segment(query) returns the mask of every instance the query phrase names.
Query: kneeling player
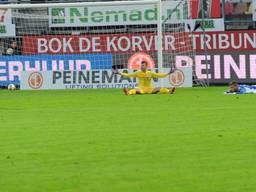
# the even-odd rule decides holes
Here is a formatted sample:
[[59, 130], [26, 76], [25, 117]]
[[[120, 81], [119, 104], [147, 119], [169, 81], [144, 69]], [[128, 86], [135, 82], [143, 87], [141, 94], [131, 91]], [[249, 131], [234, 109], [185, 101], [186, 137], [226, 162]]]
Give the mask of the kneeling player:
[[168, 73], [158, 73], [148, 70], [147, 69], [147, 62], [143, 61], [142, 60], [141, 66], [141, 70], [137, 71], [133, 73], [121, 73], [117, 71], [119, 70], [113, 69], [113, 73], [121, 75], [126, 77], [137, 78], [138, 78], [139, 82], [139, 84], [138, 88], [129, 90], [126, 88], [123, 89], [123, 90], [126, 95], [145, 94], [155, 94], [160, 92], [161, 93], [168, 93], [173, 94], [175, 91], [175, 87], [171, 88], [163, 88], [159, 87], [153, 88], [152, 83], [152, 79], [155, 78], [163, 78], [167, 76], [173, 72], [172, 70]]
[[229, 91], [224, 92], [224, 94], [256, 94], [256, 85], [248, 86], [250, 85], [241, 85], [236, 82], [231, 82], [229, 88], [230, 88]]

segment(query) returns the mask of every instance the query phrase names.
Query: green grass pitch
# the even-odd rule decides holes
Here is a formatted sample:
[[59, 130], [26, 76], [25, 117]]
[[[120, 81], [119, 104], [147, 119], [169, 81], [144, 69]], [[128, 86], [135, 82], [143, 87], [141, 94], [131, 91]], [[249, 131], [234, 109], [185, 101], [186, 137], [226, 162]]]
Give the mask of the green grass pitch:
[[0, 192], [256, 192], [256, 95], [223, 95], [224, 87], [178, 89], [175, 95], [150, 95], [124, 96], [120, 90], [84, 90], [62, 91], [0, 91]]

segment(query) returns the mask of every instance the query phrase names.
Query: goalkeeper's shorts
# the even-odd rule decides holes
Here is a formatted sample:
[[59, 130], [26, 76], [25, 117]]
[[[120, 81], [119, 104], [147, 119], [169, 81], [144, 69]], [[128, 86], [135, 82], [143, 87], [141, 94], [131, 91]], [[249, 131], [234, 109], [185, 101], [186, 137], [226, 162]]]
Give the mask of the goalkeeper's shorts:
[[153, 88], [151, 87], [144, 87], [142, 88], [138, 88], [141, 94], [152, 94], [153, 90]]
[[[135, 95], [139, 89], [140, 94], [152, 94], [154, 89], [155, 88], [149, 87], [145, 87], [141, 88], [138, 88], [129, 90], [128, 95]], [[170, 93], [170, 90], [167, 88], [160, 88], [159, 92], [164, 94], [169, 93]]]

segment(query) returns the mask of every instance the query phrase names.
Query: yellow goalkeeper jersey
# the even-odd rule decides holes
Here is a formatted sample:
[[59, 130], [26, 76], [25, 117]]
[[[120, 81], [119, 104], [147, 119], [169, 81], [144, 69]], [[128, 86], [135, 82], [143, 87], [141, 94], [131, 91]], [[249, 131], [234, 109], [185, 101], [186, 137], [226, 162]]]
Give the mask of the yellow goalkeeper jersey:
[[139, 88], [143, 89], [146, 88], [150, 88], [154, 87], [152, 85], [152, 78], [163, 78], [169, 75], [169, 73], [158, 73], [148, 70], [145, 72], [141, 71], [137, 71], [133, 73], [121, 73], [122, 76], [134, 78], [138, 78], [139, 82]]

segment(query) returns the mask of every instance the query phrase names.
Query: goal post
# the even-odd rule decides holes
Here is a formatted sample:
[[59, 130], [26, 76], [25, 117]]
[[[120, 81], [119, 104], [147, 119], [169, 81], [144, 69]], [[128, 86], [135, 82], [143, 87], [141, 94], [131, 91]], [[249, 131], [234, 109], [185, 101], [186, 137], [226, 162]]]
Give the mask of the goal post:
[[[164, 1], [156, 0], [137, 0], [132, 1], [92, 2], [68, 3], [30, 4], [10, 4], [0, 5], [0, 10], [10, 10], [12, 16], [11, 21], [15, 28], [15, 35], [0, 36], [0, 40], [4, 51], [1, 60], [0, 69], [4, 73], [0, 78], [0, 86], [6, 85], [12, 83], [19, 85], [21, 71], [60, 71], [69, 70], [71, 71], [109, 69], [113, 66], [123, 69], [139, 69], [141, 61], [144, 60], [148, 62], [150, 68], [157, 68], [160, 72], [167, 68], [189, 66], [193, 68], [193, 79], [195, 84], [205, 86], [204, 79], [198, 79], [195, 72], [194, 61], [195, 51], [192, 44], [193, 31], [189, 31], [187, 26], [190, 13], [189, 1], [177, 0], [168, 0]], [[16, 41], [16, 47], [12, 47], [13, 41]]]
[[162, 43], [162, 38], [163, 40], [162, 32], [162, 28], [163, 24], [162, 19], [162, 1], [160, 0], [158, 0], [158, 4], [157, 9], [158, 7], [157, 23], [157, 28], [158, 42], [157, 47], [158, 47], [157, 51], [158, 49], [158, 56], [157, 54], [158, 60], [158, 68], [161, 69], [163, 68], [163, 60]]

